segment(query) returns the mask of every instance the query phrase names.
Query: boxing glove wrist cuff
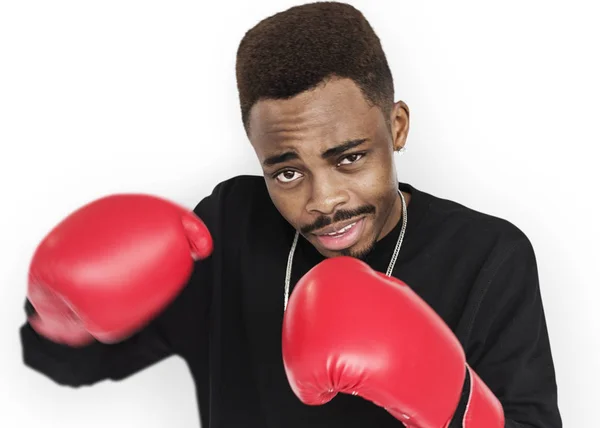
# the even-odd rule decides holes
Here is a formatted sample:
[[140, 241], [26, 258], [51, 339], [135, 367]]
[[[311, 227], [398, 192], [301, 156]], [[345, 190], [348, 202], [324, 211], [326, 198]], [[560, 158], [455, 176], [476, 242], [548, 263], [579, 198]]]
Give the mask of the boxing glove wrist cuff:
[[455, 413], [447, 428], [472, 428], [485, 426], [487, 428], [504, 428], [504, 413], [500, 402], [479, 377], [467, 364], [465, 379], [461, 393], [460, 400]]

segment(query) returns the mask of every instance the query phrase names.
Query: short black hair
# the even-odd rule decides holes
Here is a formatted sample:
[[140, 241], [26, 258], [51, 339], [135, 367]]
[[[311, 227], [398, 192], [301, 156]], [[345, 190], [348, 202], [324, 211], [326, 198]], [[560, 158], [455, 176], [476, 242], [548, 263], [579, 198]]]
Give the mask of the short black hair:
[[239, 45], [236, 62], [236, 75], [243, 123], [247, 132], [249, 113], [254, 104], [261, 99], [287, 99], [313, 88], [333, 77], [348, 78], [353, 80], [361, 90], [367, 101], [381, 108], [389, 124], [389, 114], [393, 105], [394, 87], [392, 75], [379, 39], [369, 23], [360, 11], [350, 5], [337, 2], [316, 2], [293, 7], [264, 19], [246, 33]]

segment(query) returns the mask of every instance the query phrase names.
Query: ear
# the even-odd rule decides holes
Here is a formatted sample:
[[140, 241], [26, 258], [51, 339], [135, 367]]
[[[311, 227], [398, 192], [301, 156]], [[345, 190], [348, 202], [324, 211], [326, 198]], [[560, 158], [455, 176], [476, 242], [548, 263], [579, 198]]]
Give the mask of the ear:
[[394, 105], [390, 113], [390, 121], [392, 141], [394, 151], [399, 151], [405, 146], [409, 130], [409, 122], [410, 114], [408, 106], [402, 101], [397, 101]]

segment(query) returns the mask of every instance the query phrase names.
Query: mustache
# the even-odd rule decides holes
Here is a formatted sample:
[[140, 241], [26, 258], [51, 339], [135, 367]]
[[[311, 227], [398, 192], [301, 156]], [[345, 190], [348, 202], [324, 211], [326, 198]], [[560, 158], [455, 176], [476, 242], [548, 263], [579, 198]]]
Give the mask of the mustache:
[[299, 231], [303, 234], [307, 234], [319, 229], [340, 221], [350, 220], [352, 218], [367, 214], [375, 214], [376, 210], [375, 206], [371, 205], [365, 205], [358, 208], [350, 210], [338, 210], [332, 217], [324, 216], [318, 217], [312, 224], [301, 227]]

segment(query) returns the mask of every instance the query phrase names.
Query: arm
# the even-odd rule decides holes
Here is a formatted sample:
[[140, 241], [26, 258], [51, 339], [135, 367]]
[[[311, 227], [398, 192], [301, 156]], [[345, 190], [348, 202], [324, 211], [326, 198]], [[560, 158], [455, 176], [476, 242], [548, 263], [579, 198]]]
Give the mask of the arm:
[[[91, 385], [104, 380], [122, 380], [178, 353], [185, 340], [192, 340], [184, 335], [190, 322], [206, 323], [210, 298], [210, 285], [208, 276], [210, 267], [210, 259], [196, 263], [192, 277], [180, 295], [160, 314], [145, 327], [134, 335], [118, 343], [106, 344], [96, 341], [81, 347], [73, 347], [54, 342], [37, 333], [28, 322], [21, 326], [20, 331], [23, 361], [25, 365], [59, 384], [76, 387]], [[207, 338], [201, 335], [202, 330], [192, 329], [194, 333], [193, 340], [207, 343]], [[29, 317], [35, 310], [27, 300], [25, 312]]]
[[[86, 290], [79, 298], [92, 307], [96, 320], [103, 321], [98, 314], [102, 315], [110, 322], [119, 317], [129, 317], [127, 330], [105, 329], [110, 335], [85, 335], [87, 325], [80, 320], [70, 322], [68, 316], [62, 321], [60, 315], [67, 312], [57, 299], [43, 299], [49, 295], [58, 295], [66, 285], [64, 281], [49, 283], [57, 290], [50, 293], [33, 293], [38, 302], [31, 300], [31, 285], [26, 303], [27, 322], [20, 327], [20, 334], [24, 364], [60, 384], [74, 386], [90, 385], [106, 379], [121, 380], [179, 352], [192, 339], [206, 344], [205, 330], [193, 327], [206, 324], [210, 302], [212, 262], [210, 258], [193, 262], [185, 279], [171, 277], [174, 255], [168, 251], [161, 261], [143, 258], [136, 260], [138, 253], [137, 247], [133, 247], [129, 259], [120, 252], [114, 256], [115, 273], [110, 276], [110, 267], [99, 265], [115, 246], [95, 248], [99, 256], [92, 255], [85, 259], [88, 267], [99, 261], [96, 272], [106, 276], [107, 291], [113, 284], [113, 278], [123, 278], [126, 283], [98, 297], [106, 299], [99, 303], [87, 293], [85, 274], [89, 268], [75, 270], [84, 277], [72, 291]], [[62, 264], [52, 262], [56, 257], [48, 258], [52, 263], [36, 263], [34, 278], [40, 277], [40, 270], [50, 282], [55, 276], [55, 270], [78, 266], [61, 254]], [[210, 226], [214, 224], [216, 192], [203, 199], [193, 212]], [[160, 294], [170, 280], [173, 291], [177, 287], [178, 291], [168, 304], [161, 304], [160, 300], [169, 298]], [[85, 240], [76, 243], [74, 254], [78, 256], [88, 243], [98, 244], [106, 234], [100, 234], [98, 241]], [[69, 235], [69, 230], [63, 223], [61, 232], [72, 242], [79, 234]], [[120, 292], [135, 285], [137, 291], [123, 298]], [[137, 326], [131, 333], [131, 314], [138, 317]], [[140, 230], [139, 222], [132, 227], [126, 226], [123, 231]], [[102, 215], [91, 222], [97, 226], [107, 216]], [[193, 246], [195, 241], [193, 229], [187, 238]], [[143, 309], [145, 298], [154, 309]], [[143, 248], [148, 249], [148, 240], [142, 236]], [[123, 241], [140, 241], [134, 235]], [[113, 233], [117, 227], [108, 226], [107, 233]], [[179, 258], [186, 259], [190, 255], [180, 254]], [[122, 218], [119, 210], [114, 217]], [[158, 230], [152, 226], [148, 230]], [[75, 276], [69, 273], [66, 278]], [[89, 316], [83, 319], [89, 322]], [[44, 273], [49, 269], [51, 274]]]
[[[108, 345], [96, 341], [83, 347], [74, 347], [54, 342], [37, 333], [27, 321], [20, 329], [23, 362], [28, 367], [46, 376], [59, 384], [77, 387], [92, 384], [107, 379], [120, 380], [172, 355], [172, 351], [153, 323], [135, 335], [124, 341], [116, 344]], [[28, 300], [25, 306], [30, 306]], [[33, 313], [28, 309], [29, 314]]]
[[523, 239], [509, 253], [494, 275], [473, 324], [472, 338], [467, 350], [467, 358], [481, 378], [501, 401], [505, 412], [507, 428], [561, 428], [562, 424], [557, 402], [557, 387], [546, 322], [540, 291], [536, 260], [533, 248], [527, 239]]
[[325, 404], [338, 393], [356, 394], [386, 409], [390, 414], [410, 428], [501, 428], [505, 427], [504, 413], [500, 402], [466, 361], [463, 349], [451, 330], [444, 322], [408, 285], [393, 277], [388, 277], [372, 269], [362, 261], [348, 257], [335, 257], [324, 261], [309, 271], [298, 283], [291, 294], [283, 325], [282, 350], [285, 369], [292, 389], [302, 402], [313, 405]]

